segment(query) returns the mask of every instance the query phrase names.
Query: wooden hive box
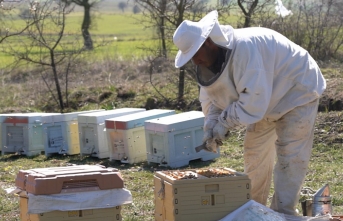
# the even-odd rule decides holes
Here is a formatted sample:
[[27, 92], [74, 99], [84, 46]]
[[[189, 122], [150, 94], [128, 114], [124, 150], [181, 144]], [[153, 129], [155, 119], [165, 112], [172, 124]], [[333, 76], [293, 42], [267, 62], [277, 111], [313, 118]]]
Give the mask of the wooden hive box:
[[154, 174], [155, 215], [155, 221], [187, 221], [191, 220], [202, 221], [216, 221], [224, 217], [250, 200], [250, 180], [246, 174], [240, 173], [228, 168], [221, 168], [223, 169], [190, 170], [161, 171]]
[[121, 210], [121, 206], [114, 207], [108, 208], [90, 209], [86, 210], [61, 211], [53, 211], [45, 213], [35, 214], [28, 214], [28, 205], [29, 197], [25, 194], [21, 194], [19, 199], [20, 217], [20, 221], [62, 221], [60, 220], [67, 221], [100, 221], [98, 220], [105, 221], [122, 221]]

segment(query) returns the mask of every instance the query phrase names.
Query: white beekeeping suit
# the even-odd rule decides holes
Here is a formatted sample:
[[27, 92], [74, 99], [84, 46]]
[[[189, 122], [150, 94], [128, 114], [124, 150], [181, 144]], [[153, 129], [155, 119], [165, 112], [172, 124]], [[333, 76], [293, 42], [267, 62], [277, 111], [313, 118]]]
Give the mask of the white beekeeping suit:
[[[252, 199], [264, 205], [267, 203], [272, 178], [274, 172], [274, 193], [271, 208], [276, 211], [292, 215], [296, 213], [295, 208], [298, 203], [300, 190], [305, 178], [312, 150], [314, 129], [314, 124], [318, 107], [318, 101], [326, 86], [325, 80], [317, 64], [307, 51], [280, 34], [270, 29], [257, 27], [238, 29], [234, 29], [228, 25], [219, 25], [217, 11], [212, 11], [198, 22], [184, 21], [174, 33], [173, 40], [179, 51], [175, 59], [175, 67], [181, 67], [200, 53], [205, 60], [214, 57], [210, 48], [218, 48], [217, 61], [222, 57], [221, 69], [214, 73], [211, 65], [205, 66], [200, 63], [197, 67], [197, 80], [201, 88], [199, 97], [205, 117], [204, 134], [212, 134], [212, 139], [216, 139], [216, 127], [228, 131], [242, 125], [247, 126], [244, 144], [244, 167], [246, 172], [251, 180], [252, 188]], [[205, 131], [213, 129], [213, 134]]]

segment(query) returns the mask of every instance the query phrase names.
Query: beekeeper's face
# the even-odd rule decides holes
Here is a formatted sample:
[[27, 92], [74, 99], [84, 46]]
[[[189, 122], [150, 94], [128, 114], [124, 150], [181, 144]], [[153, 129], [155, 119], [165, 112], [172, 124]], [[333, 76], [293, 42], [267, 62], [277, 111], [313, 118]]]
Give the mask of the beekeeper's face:
[[218, 46], [214, 44], [210, 38], [208, 38], [203, 44], [192, 58], [192, 62], [196, 65], [200, 65], [202, 66], [209, 67], [216, 61], [218, 53]]

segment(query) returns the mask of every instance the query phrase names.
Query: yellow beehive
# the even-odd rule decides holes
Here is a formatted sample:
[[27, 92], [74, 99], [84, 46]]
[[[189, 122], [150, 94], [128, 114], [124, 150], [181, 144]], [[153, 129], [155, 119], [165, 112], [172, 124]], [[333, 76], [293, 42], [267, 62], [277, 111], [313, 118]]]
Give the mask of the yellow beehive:
[[155, 221], [187, 221], [191, 220], [202, 221], [216, 221], [224, 217], [250, 200], [250, 180], [246, 174], [240, 173], [228, 168], [217, 169], [197, 170], [191, 170], [159, 171], [154, 174], [155, 216]]

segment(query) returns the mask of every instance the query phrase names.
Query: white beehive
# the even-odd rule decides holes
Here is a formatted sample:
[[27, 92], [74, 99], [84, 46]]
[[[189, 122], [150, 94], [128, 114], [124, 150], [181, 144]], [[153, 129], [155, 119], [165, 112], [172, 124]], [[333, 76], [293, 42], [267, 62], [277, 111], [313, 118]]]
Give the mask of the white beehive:
[[46, 122], [48, 124], [52, 122], [52, 116], [61, 114], [57, 113], [24, 113], [22, 114], [9, 114], [2, 117], [2, 121], [1, 125], [2, 129], [2, 154], [11, 153], [16, 153], [25, 155], [30, 156], [40, 154], [45, 151], [44, 144], [44, 139], [43, 126]]
[[146, 110], [142, 108], [122, 108], [118, 109], [85, 114], [78, 115], [78, 125], [80, 145], [80, 151], [81, 155], [90, 155], [94, 157], [103, 158], [109, 158], [109, 150], [107, 137], [106, 133], [105, 122], [106, 119], [122, 116], [135, 113], [141, 112]]
[[106, 111], [103, 109], [98, 110], [94, 110], [77, 112], [66, 113], [52, 116], [52, 122], [44, 124], [44, 130], [46, 134], [44, 137], [45, 155], [48, 156], [53, 153], [66, 154], [70, 155], [79, 154], [80, 152], [79, 134], [78, 127], [78, 122], [77, 118], [79, 114], [83, 114], [96, 112], [101, 111]]
[[157, 163], [174, 168], [188, 165], [190, 160], [200, 159], [204, 161], [210, 160], [219, 157], [219, 147], [217, 153], [208, 152], [203, 150], [197, 153], [194, 148], [202, 144], [203, 133], [204, 115], [201, 111], [191, 111], [156, 119], [145, 121], [146, 142], [147, 152], [147, 162]]
[[106, 130], [108, 141], [110, 153], [110, 160], [121, 160], [122, 163], [136, 163], [146, 161], [147, 157], [146, 150], [146, 144], [144, 124], [145, 121], [175, 114], [175, 110], [169, 110], [155, 109], [133, 114], [131, 114], [119, 117], [107, 119], [105, 122]]

